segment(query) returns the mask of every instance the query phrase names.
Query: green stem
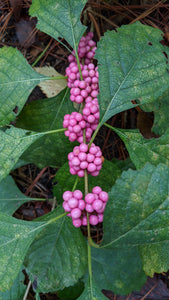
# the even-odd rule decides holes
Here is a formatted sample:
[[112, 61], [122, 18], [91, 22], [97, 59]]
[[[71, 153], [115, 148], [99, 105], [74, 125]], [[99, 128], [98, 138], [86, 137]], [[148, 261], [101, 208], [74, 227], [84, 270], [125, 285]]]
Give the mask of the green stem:
[[84, 180], [85, 188], [85, 197], [88, 193], [88, 177], [87, 170], [85, 170]]
[[67, 215], [67, 212], [64, 213], [48, 221], [47, 224], [50, 224], [62, 218]]
[[[87, 224], [88, 240], [88, 262], [89, 278], [91, 290], [92, 292], [92, 271], [91, 254], [91, 243], [90, 226], [89, 219], [89, 215], [87, 212]], [[85, 170], [84, 180], [85, 190], [85, 195], [89, 194], [88, 193], [88, 177], [87, 170]], [[75, 54], [77, 62], [80, 75], [80, 79], [83, 80], [82, 72], [81, 70], [80, 63], [77, 51], [75, 48]], [[83, 132], [83, 142], [86, 143], [86, 133], [84, 129]], [[82, 104], [81, 107], [82, 109]]]
[[94, 140], [101, 126], [101, 123], [99, 123], [93, 135], [92, 136], [92, 137], [89, 144], [89, 149]]
[[32, 65], [33, 68], [39, 61], [45, 53], [49, 47], [51, 43], [50, 41], [43, 51], [38, 57]]
[[106, 123], [102, 124], [114, 131], [114, 127], [113, 127], [110, 125]]
[[80, 75], [80, 79], [83, 80], [82, 71], [81, 70], [80, 63], [77, 51], [75, 48], [74, 52], [75, 50], [75, 55], [77, 62], [78, 67]]
[[61, 132], [63, 132], [67, 130], [67, 128], [60, 128], [62, 129], [58, 129], [44, 132], [45, 135], [48, 134], [56, 133]]
[[42, 136], [40, 135], [44, 136], [43, 135], [56, 133], [63, 132], [67, 130], [67, 128], [60, 128], [62, 129], [50, 130], [52, 131], [41, 132], [30, 135], [20, 138], [20, 140], [28, 138], [35, 136]]
[[90, 235], [90, 231], [89, 216], [87, 212], [87, 222], [88, 238], [88, 264], [89, 278], [91, 290], [92, 292], [92, 269], [91, 254], [91, 249], [90, 238], [91, 240]]
[[86, 131], [87, 130], [83, 129], [83, 143], [86, 143]]
[[81, 178], [77, 176], [76, 180], [75, 181], [74, 185], [72, 189], [72, 192], [75, 190], [78, 183], [80, 179]]
[[95, 248], [100, 248], [100, 246], [93, 241], [91, 237], [91, 235], [89, 239], [88, 239], [91, 246]]
[[[91, 254], [91, 242], [90, 227], [89, 219], [89, 215], [87, 212], [87, 225], [88, 241], [88, 264], [89, 278], [91, 290], [92, 292], [92, 269]], [[88, 193], [88, 177], [87, 170], [85, 170], [84, 183], [85, 181], [85, 195], [89, 194]]]

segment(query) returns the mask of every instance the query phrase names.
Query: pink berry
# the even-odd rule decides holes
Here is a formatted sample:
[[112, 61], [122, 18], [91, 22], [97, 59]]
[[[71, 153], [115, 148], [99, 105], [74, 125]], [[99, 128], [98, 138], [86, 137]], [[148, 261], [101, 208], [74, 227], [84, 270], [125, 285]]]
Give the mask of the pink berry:
[[81, 215], [81, 210], [79, 208], [75, 208], [71, 210], [71, 215], [72, 219], [78, 219]]
[[71, 208], [69, 206], [67, 201], [64, 201], [63, 204], [62, 204], [65, 211], [66, 212], [70, 212], [71, 210]]
[[80, 95], [80, 89], [78, 88], [74, 88], [73, 92], [72, 92], [74, 96]]
[[78, 207], [81, 211], [85, 209], [85, 201], [83, 200], [79, 200]]
[[106, 205], [105, 201], [104, 203], [103, 201], [103, 206], [100, 210], [96, 211], [99, 213], [103, 213], [105, 209]]
[[78, 146], [75, 146], [73, 150], [73, 154], [74, 156], [78, 156], [80, 152], [80, 150]]
[[92, 213], [94, 210], [92, 205], [87, 203], [85, 208], [87, 212]]
[[108, 195], [105, 191], [101, 191], [99, 194], [99, 197], [102, 201], [107, 202], [108, 200]]
[[102, 164], [102, 159], [100, 157], [96, 157], [94, 160], [94, 164], [97, 166]]
[[68, 159], [71, 160], [72, 160], [74, 156], [73, 153], [74, 152], [70, 152], [68, 155]]
[[72, 192], [70, 191], [65, 191], [63, 194], [63, 198], [66, 202], [67, 201], [72, 197]]
[[102, 167], [102, 163], [99, 165], [96, 164], [96, 167], [97, 171], [100, 171]]
[[73, 127], [73, 131], [76, 133], [78, 133], [82, 130], [81, 129], [80, 125], [76, 125]]
[[80, 160], [81, 161], [85, 161], [87, 156], [88, 155], [84, 152], [80, 152], [78, 156], [78, 157]]
[[93, 90], [91, 93], [91, 95], [93, 98], [97, 97], [98, 93], [98, 91], [97, 90]]
[[93, 173], [96, 169], [96, 165], [93, 163], [89, 163], [87, 167], [87, 170], [91, 173]]
[[[94, 209], [94, 210], [98, 211], [98, 210], [102, 209], [103, 205], [103, 202], [100, 200], [95, 200], [92, 205]], [[70, 200], [69, 199], [69, 201], [70, 201]]]
[[77, 95], [75, 99], [74, 100], [76, 103], [81, 104], [82, 103], [84, 99], [82, 95]]
[[82, 224], [82, 223], [81, 219], [73, 219], [73, 225], [77, 228], [81, 226]]
[[93, 202], [95, 199], [95, 197], [93, 193], [88, 193], [85, 197], [85, 201], [89, 204], [93, 203]]
[[93, 162], [95, 158], [96, 157], [92, 154], [88, 153], [87, 156], [87, 161], [89, 162]]
[[82, 224], [83, 226], [87, 226], [87, 216], [83, 216], [82, 220]]
[[70, 172], [72, 175], [76, 175], [77, 173], [74, 168], [70, 168]]
[[86, 143], [81, 143], [79, 147], [80, 151], [85, 152], [87, 152], [88, 148], [88, 145], [84, 144]]
[[99, 213], [101, 214], [98, 214], [98, 222], [101, 223], [103, 222], [103, 214]]
[[68, 61], [71, 62], [75, 60], [75, 58], [71, 53], [68, 57]]
[[102, 190], [99, 186], [95, 186], [92, 190], [92, 191], [94, 194], [98, 194], [99, 195]]
[[75, 198], [71, 198], [68, 200], [68, 204], [71, 209], [74, 208], [76, 208], [78, 205], [78, 200]]
[[80, 168], [83, 169], [83, 170], [88, 168], [88, 162], [86, 161], [82, 161], [80, 164]]
[[77, 175], [81, 178], [82, 176], [83, 178], [85, 174], [83, 170], [79, 170], [77, 173]]
[[89, 223], [92, 225], [97, 225], [99, 221], [97, 216], [95, 215], [90, 215], [89, 218]]
[[81, 81], [79, 82], [79, 86], [81, 89], [85, 89], [87, 86], [87, 85], [85, 81]]
[[89, 71], [90, 70], [94, 70], [95, 68], [94, 64], [92, 63], [91, 62], [88, 66]]
[[90, 174], [95, 177], [99, 175], [99, 171], [94, 171]]
[[83, 195], [81, 191], [80, 190], [76, 190], [73, 192], [73, 196], [77, 199], [82, 199], [83, 197]]

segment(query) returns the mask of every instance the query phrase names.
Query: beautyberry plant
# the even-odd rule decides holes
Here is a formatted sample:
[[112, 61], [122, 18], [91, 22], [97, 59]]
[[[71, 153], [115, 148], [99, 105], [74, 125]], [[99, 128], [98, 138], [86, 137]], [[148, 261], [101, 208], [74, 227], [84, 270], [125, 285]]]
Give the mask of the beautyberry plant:
[[[148, 276], [169, 270], [168, 254], [169, 248], [168, 217], [169, 205], [168, 187], [169, 183], [169, 163], [168, 98], [169, 84], [168, 63], [169, 49], [161, 43], [162, 31], [137, 22], [105, 33], [97, 43], [92, 32], [80, 22], [80, 17], [87, 0], [53, 0], [47, 1], [33, 0], [29, 13], [33, 17], [37, 17], [37, 28], [46, 33], [58, 41], [69, 51], [68, 60], [69, 65], [66, 69], [65, 76], [53, 77], [42, 75], [32, 68], [18, 50], [11, 47], [1, 47], [0, 52], [0, 105], [0, 133], [1, 141], [0, 164], [0, 295], [1, 299], [23, 299], [25, 292], [23, 269], [27, 275], [38, 299], [40, 293], [56, 292], [65, 299], [68, 293], [74, 299], [87, 300], [106, 299], [101, 289], [111, 290], [116, 294], [126, 295], [132, 291], [140, 289]], [[23, 203], [32, 200], [20, 193], [9, 172], [28, 162], [33, 163], [40, 167], [51, 166], [59, 169], [56, 175], [57, 185], [52, 189], [57, 205], [51, 213], [30, 222], [16, 219], [12, 215]], [[152, 130], [157, 138], [145, 139], [137, 129], [121, 129], [110, 126], [107, 122], [113, 115], [139, 105], [144, 112], [153, 111], [154, 121]], [[95, 141], [95, 137], [103, 124], [118, 134], [125, 144], [133, 165], [132, 170], [125, 161], [121, 164], [104, 159], [100, 148]], [[60, 79], [66, 81], [67, 87], [54, 97], [38, 100], [25, 106], [28, 97], [35, 86], [45, 81]], [[99, 223], [103, 224], [103, 239], [97, 244], [91, 237], [91, 228], [95, 228]], [[86, 229], [87, 237], [82, 234]]]

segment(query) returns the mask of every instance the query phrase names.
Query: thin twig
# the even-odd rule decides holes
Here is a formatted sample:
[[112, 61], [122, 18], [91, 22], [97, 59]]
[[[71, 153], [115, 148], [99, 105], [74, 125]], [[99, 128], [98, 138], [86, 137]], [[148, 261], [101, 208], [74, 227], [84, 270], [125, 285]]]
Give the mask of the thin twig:
[[135, 19], [130, 22], [130, 24], [132, 24], [137, 21], [141, 20], [141, 19], [146, 17], [150, 14], [162, 4], [167, 0], [161, 0], [160, 2], [154, 5], [146, 11], [144, 12]]
[[26, 300], [30, 289], [31, 285], [32, 284], [30, 280], [29, 279], [29, 284], [28, 282], [27, 288], [24, 295], [23, 300]]
[[157, 282], [144, 296], [139, 300], [143, 300], [156, 288], [157, 284]]
[[93, 15], [89, 12], [88, 13], [88, 14], [91, 20], [95, 27], [97, 34], [99, 41], [101, 37], [101, 36], [100, 32], [99, 27]]
[[27, 197], [30, 191], [31, 191], [33, 187], [42, 175], [46, 170], [48, 168], [46, 167], [41, 170], [41, 171], [32, 183], [29, 187], [25, 193], [25, 194]]
[[117, 28], [118, 26], [113, 22], [108, 19], [101, 14], [98, 13], [92, 10], [88, 9], [87, 10], [88, 12], [97, 16], [103, 19], [104, 20], [108, 23]]

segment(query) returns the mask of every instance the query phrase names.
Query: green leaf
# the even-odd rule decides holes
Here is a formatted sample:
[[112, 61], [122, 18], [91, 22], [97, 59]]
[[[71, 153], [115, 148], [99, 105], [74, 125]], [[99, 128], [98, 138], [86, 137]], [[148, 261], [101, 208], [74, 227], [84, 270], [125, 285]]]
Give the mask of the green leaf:
[[24, 258], [30, 245], [33, 241], [36, 235], [41, 231], [45, 224], [42, 222], [40, 223], [36, 222], [28, 222], [16, 219], [1, 212], [0, 213], [0, 284], [0, 291], [4, 292], [8, 289], [10, 289], [12, 285], [14, 280], [18, 274], [22, 265]]
[[22, 267], [18, 275], [14, 281], [12, 286], [10, 290], [8, 290], [5, 292], [0, 292], [0, 300], [22, 300], [26, 290], [26, 285], [24, 283], [25, 277], [23, 273], [23, 267]]
[[135, 167], [130, 158], [129, 156], [127, 159], [123, 160], [119, 160], [115, 158], [114, 158], [110, 161], [112, 161], [112, 163], [116, 164], [117, 167], [120, 168], [121, 171], [125, 171], [129, 169], [129, 168], [134, 169], [135, 169]]
[[154, 165], [158, 165], [159, 163], [163, 163], [169, 166], [169, 149], [168, 145], [169, 137], [169, 130], [167, 130], [165, 134], [159, 138], [146, 139], [140, 134], [139, 130], [126, 130], [114, 128], [113, 129], [121, 138], [125, 144], [126, 147], [129, 153], [130, 157], [132, 161], [135, 165], [137, 169], [141, 168], [148, 162]]
[[93, 278], [91, 282], [90, 282], [89, 278], [88, 281], [82, 294], [81, 295], [78, 299], [79, 300], [105, 300], [107, 299], [100, 290], [100, 289], [94, 280]]
[[166, 58], [164, 54], [165, 48], [160, 42], [162, 38], [163, 33], [159, 30], [149, 26], [142, 25], [142, 24], [138, 22], [131, 25], [125, 25], [115, 31], [108, 32], [100, 39], [96, 52], [96, 59], [98, 60], [99, 82], [99, 93], [98, 97], [100, 110], [100, 123], [101, 125], [114, 115], [120, 112], [136, 106], [131, 101], [137, 99], [140, 104], [148, 103], [152, 102], [162, 95], [165, 90], [168, 89], [169, 75], [167, 71]]
[[0, 130], [0, 142], [1, 140], [0, 149], [0, 181], [8, 175], [8, 174], [12, 169], [24, 151], [35, 141], [40, 137], [35, 133], [20, 129], [12, 127], [10, 129], [2, 130]]
[[80, 20], [80, 16], [83, 8], [87, 1], [87, 0], [57, 0], [57, 4], [55, 0], [43, 0], [43, 2], [39, 0], [33, 0], [29, 12], [32, 17], [38, 17], [38, 22], [36, 26], [37, 28], [51, 36], [57, 40], [58, 40], [58, 37], [63, 37], [72, 47], [72, 48], [76, 49], [79, 42], [82, 36], [85, 31], [86, 27], [81, 24]]
[[169, 240], [168, 222], [169, 214], [169, 194], [168, 190], [169, 182], [169, 169], [166, 165], [160, 164], [156, 167], [148, 163], [144, 168], [138, 171], [130, 170], [122, 173], [121, 178], [117, 179], [116, 183], [112, 188], [109, 194], [109, 200], [107, 204], [104, 216], [104, 236], [103, 241], [104, 247], [116, 247], [120, 248], [124, 246], [127, 247], [142, 245], [158, 244]]
[[18, 50], [11, 47], [7, 48], [8, 47], [4, 47], [0, 49], [0, 108], [1, 106], [0, 113], [0, 126], [6, 125], [15, 120], [16, 116], [18, 115], [26, 101], [31, 92], [36, 85], [40, 83], [41, 80], [45, 80], [48, 78], [42, 75], [41, 75], [33, 70], [24, 57]]
[[[90, 175], [88, 176], [89, 188], [89, 192], [91, 192], [92, 188], [95, 186], [99, 185], [104, 190], [108, 192], [111, 188], [117, 178], [120, 176], [121, 172], [119, 168], [114, 164], [110, 162], [107, 160], [105, 160], [99, 175], [96, 177], [94, 177]], [[68, 163], [65, 163], [59, 170], [56, 174], [54, 181], [58, 183], [57, 184], [53, 189], [53, 193], [59, 203], [62, 202], [62, 197], [63, 193], [67, 190], [72, 190], [73, 187], [77, 176], [72, 176], [69, 171], [69, 167]], [[84, 178], [79, 179], [79, 181], [76, 187], [76, 189], [80, 189], [84, 194]]]
[[0, 182], [0, 211], [9, 215], [12, 215], [23, 203], [34, 200], [33, 198], [26, 197], [25, 195], [21, 193], [21, 192], [17, 187], [12, 177], [10, 176], [8, 176]]
[[112, 290], [115, 294], [126, 295], [132, 291], [140, 290], [145, 282], [147, 277], [142, 269], [142, 265], [141, 261], [137, 247], [127, 248], [129, 247], [125, 247], [121, 248], [112, 249], [114, 248], [106, 249], [100, 249], [92, 248], [92, 265], [93, 275], [97, 284], [97, 286], [103, 289], [108, 290]]
[[[109, 200], [106, 207], [104, 219], [104, 235], [103, 246], [105, 250], [111, 249], [112, 252], [119, 254], [123, 247], [127, 250], [129, 246], [131, 251], [135, 251], [135, 254], [131, 256], [133, 260], [137, 252], [137, 246], [142, 261], [144, 272], [151, 277], [156, 272], [160, 273], [168, 270], [169, 266], [168, 258], [169, 244], [168, 224], [169, 198], [168, 185], [169, 187], [169, 169], [166, 165], [160, 164], [157, 167], [147, 164], [143, 169], [138, 171], [128, 170], [127, 172], [123, 172], [120, 179], [118, 179], [109, 194]], [[119, 266], [120, 271], [125, 269]], [[99, 261], [102, 259], [95, 255]], [[116, 254], [111, 255], [116, 259]], [[130, 258], [130, 254], [127, 259], [129, 262]], [[115, 293], [121, 293], [116, 290]]]
[[167, 272], [169, 268], [168, 252], [169, 250], [169, 241], [166, 241], [161, 243], [148, 245], [139, 246], [139, 250], [140, 256], [142, 260], [144, 272], [153, 278], [154, 273], [158, 273]]
[[[86, 272], [87, 266], [87, 247], [85, 239], [82, 234], [80, 229], [75, 228], [72, 224], [72, 220], [68, 217], [66, 217], [52, 224], [51, 224], [42, 231], [36, 238], [32, 244], [29, 250], [24, 263], [26, 267], [27, 272], [32, 282], [35, 280], [37, 281], [37, 287], [36, 291], [41, 292], [55, 292], [56, 290], [63, 289], [71, 285], [75, 284], [82, 275]], [[60, 209], [56, 209], [51, 215], [57, 216], [60, 212], [64, 212], [62, 208]], [[44, 216], [41, 220], [45, 220]]]
[[[51, 98], [38, 100], [27, 105], [20, 114], [16, 123], [16, 126], [22, 128], [39, 132], [44, 132], [46, 131], [58, 129], [63, 127], [63, 119], [65, 114], [69, 114], [75, 110], [72, 103], [69, 99], [70, 95], [69, 93], [69, 89], [66, 88], [55, 97]], [[72, 151], [73, 145], [64, 134], [64, 131], [59, 133], [49, 134], [42, 137], [30, 147], [28, 149], [22, 156], [22, 159], [36, 164], [41, 168], [45, 166], [49, 166], [56, 167], [60, 166], [64, 163], [67, 158], [68, 153]]]
[[169, 90], [166, 90], [164, 94], [158, 98], [155, 102], [148, 104], [150, 105], [145, 105], [142, 107], [141, 108], [145, 111], [151, 112], [152, 110], [154, 113], [154, 121], [153, 125], [152, 130], [155, 134], [160, 135], [164, 134], [167, 129], [168, 129], [169, 117], [168, 111], [169, 101]]

